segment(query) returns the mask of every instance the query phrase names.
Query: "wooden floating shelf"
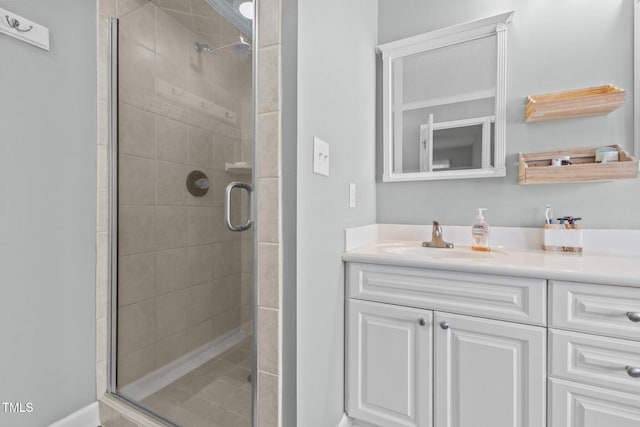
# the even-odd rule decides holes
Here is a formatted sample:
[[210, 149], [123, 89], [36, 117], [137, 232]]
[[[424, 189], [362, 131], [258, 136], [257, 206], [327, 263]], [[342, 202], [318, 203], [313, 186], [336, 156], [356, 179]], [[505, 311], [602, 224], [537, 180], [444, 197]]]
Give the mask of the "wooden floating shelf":
[[607, 114], [612, 111], [620, 107], [625, 102], [625, 91], [614, 86], [610, 85], [582, 89], [527, 97], [525, 114], [526, 116], [526, 122], [537, 122], [541, 121], [559, 119]]
[[[595, 150], [602, 147], [581, 148], [569, 150], [525, 154], [519, 153], [519, 184], [525, 185], [532, 184], [601, 181], [624, 179], [632, 179], [638, 177], [638, 160], [630, 156], [617, 145], [612, 145], [618, 152], [618, 162], [595, 163]], [[569, 155], [571, 165], [551, 166], [551, 160]]]

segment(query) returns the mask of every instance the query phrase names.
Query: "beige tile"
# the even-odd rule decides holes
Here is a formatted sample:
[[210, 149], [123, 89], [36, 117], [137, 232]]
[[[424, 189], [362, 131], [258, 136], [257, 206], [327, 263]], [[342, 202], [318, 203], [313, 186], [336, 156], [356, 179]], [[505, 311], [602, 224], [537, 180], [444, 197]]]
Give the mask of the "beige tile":
[[258, 113], [263, 113], [276, 111], [280, 110], [280, 46], [276, 45], [259, 50], [258, 56], [258, 74], [257, 78], [258, 82]]
[[278, 413], [279, 401], [278, 397], [279, 393], [278, 380], [277, 376], [262, 372], [258, 372], [258, 392], [257, 399], [258, 403], [257, 424], [258, 427], [277, 427], [279, 424]]
[[[98, 145], [102, 145], [104, 146], [108, 145], [109, 137], [109, 110], [108, 103], [104, 101], [99, 101], [98, 104]], [[104, 79], [108, 78], [107, 75], [102, 75], [97, 78]]]
[[188, 283], [187, 256], [187, 248], [180, 248], [177, 249], [156, 252], [156, 293], [160, 295], [187, 287]]
[[278, 311], [264, 308], [259, 308], [258, 313], [258, 319], [256, 323], [258, 338], [258, 369], [276, 375], [279, 373], [278, 366], [278, 351], [279, 347], [278, 328]]
[[160, 116], [156, 118], [156, 126], [158, 150], [158, 159], [170, 162], [187, 164], [188, 160], [187, 126], [181, 122]]
[[187, 197], [186, 181], [189, 171], [186, 165], [161, 161], [158, 161], [158, 174], [157, 203], [160, 205], [178, 205], [182, 206], [186, 205]]
[[213, 317], [213, 283], [210, 282], [188, 288], [188, 326], [193, 326]]
[[239, 97], [240, 89], [240, 82], [237, 77], [233, 82], [233, 86], [219, 87], [214, 92], [214, 102], [218, 105], [239, 115], [241, 111], [240, 110], [240, 101]]
[[122, 18], [127, 14], [148, 3], [149, 0], [116, 0], [117, 11], [118, 17]]
[[281, 7], [281, 0], [262, 0], [257, 3], [257, 12], [260, 25], [260, 35], [259, 42], [261, 47], [267, 46], [280, 43], [281, 39], [280, 33], [281, 33], [280, 17], [282, 8]]
[[148, 97], [155, 98], [155, 52], [137, 43], [125, 39], [120, 41], [119, 46], [119, 69], [118, 82], [120, 94], [124, 100], [124, 95], [129, 96]]
[[252, 307], [253, 303], [253, 273], [247, 273], [243, 272], [241, 275], [241, 305], [243, 306]]
[[156, 366], [159, 368], [186, 354], [186, 330], [182, 331], [163, 339], [157, 341], [156, 346]]
[[148, 253], [120, 256], [118, 262], [118, 305], [121, 307], [144, 300], [149, 299], [155, 296], [155, 253]]
[[[156, 42], [155, 38], [156, 32], [156, 7], [152, 3], [149, 2], [129, 12], [125, 15], [120, 15], [119, 33], [120, 37], [137, 43], [151, 50], [156, 49]], [[121, 2], [118, 3], [119, 7]]]
[[110, 18], [105, 16], [100, 16], [98, 20], [98, 42], [97, 75], [98, 84], [97, 97], [98, 101], [106, 104], [109, 99], [109, 95], [110, 55], [109, 37], [110, 29]]
[[257, 204], [258, 236], [258, 241], [266, 243], [278, 243], [280, 239], [279, 218], [279, 206], [280, 202], [279, 191], [279, 179], [263, 178], [258, 180]]
[[134, 352], [118, 358], [117, 373], [117, 383], [119, 388], [120, 388], [142, 377], [155, 369], [155, 345], [151, 344]]
[[[180, 405], [193, 396], [171, 385], [170, 385], [149, 396], [142, 401], [143, 404], [148, 405], [157, 410], [161, 410], [166, 411], [168, 408]], [[159, 362], [158, 367], [162, 366]]]
[[156, 298], [156, 322], [157, 338], [161, 339], [185, 330], [187, 326], [187, 290], [181, 290], [171, 293], [162, 295]]
[[220, 34], [220, 28], [221, 22], [219, 19], [202, 16], [194, 16], [194, 20], [195, 28], [196, 32], [200, 33], [211, 34]]
[[236, 156], [236, 147], [238, 142], [231, 138], [218, 134], [213, 134], [213, 169], [225, 170], [225, 164], [235, 162]]
[[187, 80], [189, 67], [190, 43], [190, 37], [189, 32], [186, 27], [172, 16], [160, 9], [157, 13], [157, 27], [163, 30], [158, 31], [156, 49], [156, 64], [158, 76], [166, 81], [183, 88], [187, 88]]
[[153, 298], [123, 307], [118, 310], [118, 358], [128, 355], [145, 347], [154, 343], [156, 335], [155, 316], [155, 302]]
[[248, 419], [251, 415], [251, 390], [244, 389], [240, 388], [235, 388], [230, 394], [222, 406], [227, 410], [244, 417]]
[[230, 242], [218, 243], [213, 244], [213, 278], [216, 279], [231, 275], [239, 271], [239, 259], [240, 255], [239, 250], [239, 241], [235, 240]]
[[275, 244], [268, 244], [260, 243], [258, 247], [258, 276], [260, 279], [258, 290], [258, 304], [260, 307], [279, 308], [280, 265], [279, 252], [279, 245]]
[[107, 390], [107, 361], [102, 361], [97, 363], [96, 368], [96, 395], [98, 400], [102, 398], [106, 394]]
[[156, 172], [155, 168], [156, 164], [154, 160], [145, 158], [125, 155], [119, 155], [119, 177], [118, 181], [119, 193], [119, 201], [120, 205], [155, 205], [156, 193]]
[[120, 255], [126, 255], [138, 253], [149, 252], [155, 250], [155, 208], [152, 206], [121, 206], [119, 211], [119, 228], [118, 232], [119, 250]]
[[256, 152], [257, 158], [257, 173], [259, 178], [268, 177], [280, 177], [280, 113], [278, 112], [259, 114], [257, 120], [258, 131]]
[[156, 142], [155, 115], [140, 109], [128, 105], [120, 101], [118, 116], [118, 130], [119, 134], [118, 147], [120, 153], [129, 155], [154, 159], [156, 156]]
[[98, 3], [98, 12], [100, 16], [108, 17], [115, 16], [116, 16], [116, 1], [114, 0], [99, 0]]
[[226, 379], [222, 378], [218, 378], [205, 387], [198, 395], [201, 398], [207, 401], [223, 405], [223, 403], [229, 396], [229, 391], [235, 388], [235, 383]]
[[213, 322], [211, 318], [205, 321], [193, 326], [188, 328], [187, 333], [187, 347], [188, 351], [193, 350], [207, 343], [213, 339]]
[[[226, 172], [215, 170], [212, 175], [209, 175], [210, 179], [213, 175], [213, 180], [209, 193], [211, 193], [212, 201], [213, 206], [224, 206], [224, 203], [226, 195], [225, 193], [227, 185], [230, 183], [238, 180], [238, 177]], [[234, 193], [238, 192], [234, 189]]]
[[108, 189], [97, 189], [98, 196], [97, 207], [97, 232], [105, 232], [109, 231], [109, 193]]
[[203, 16], [209, 18], [217, 19], [221, 19], [220, 15], [209, 5], [206, 0], [191, 0], [191, 4], [194, 15]]
[[107, 335], [108, 331], [107, 318], [96, 319], [96, 362], [99, 363], [107, 360], [107, 347], [108, 337]]
[[213, 132], [191, 126], [188, 129], [189, 151], [189, 164], [196, 167], [211, 168], [213, 165]]
[[107, 189], [109, 186], [109, 154], [107, 146], [97, 146], [97, 188], [102, 189]]
[[235, 329], [240, 327], [240, 313], [239, 306], [236, 306], [216, 315], [215, 313], [213, 320], [213, 336], [216, 337], [223, 335]]
[[230, 231], [226, 225], [224, 217], [225, 213], [225, 210], [223, 206], [216, 206], [212, 208], [212, 225], [213, 241], [217, 243], [221, 242], [225, 242], [237, 239], [237, 233]]
[[[252, 138], [242, 138], [240, 145], [240, 157], [241, 161], [247, 162], [249, 164], [254, 165], [253, 142]], [[255, 166], [254, 169], [255, 171]]]
[[106, 317], [109, 298], [109, 261], [108, 256], [109, 252], [108, 235], [106, 232], [98, 232], [96, 238], [97, 238], [96, 251], [96, 318], [98, 319]]
[[192, 13], [191, 1], [187, 0], [153, 0], [159, 7], [173, 10], [188, 13]]
[[179, 12], [174, 10], [168, 9], [164, 9], [164, 12], [175, 19], [183, 25], [188, 28], [194, 28], [193, 14], [189, 13]]
[[188, 207], [188, 245], [195, 245], [210, 244], [213, 240], [213, 207]]
[[[211, 56], [204, 52], [198, 53], [194, 48], [190, 55], [188, 78], [188, 91], [197, 95], [206, 100], [213, 101], [213, 83], [210, 77], [213, 60]], [[197, 35], [196, 40], [202, 43], [212, 46], [218, 45], [218, 43], [212, 42], [207, 42], [203, 35]]]
[[213, 306], [214, 314], [218, 315], [226, 311], [232, 305], [231, 301], [233, 297], [233, 287], [238, 285], [237, 284], [234, 276], [228, 276], [213, 281]]
[[200, 246], [192, 246], [188, 248], [188, 268], [189, 284], [192, 285], [200, 284], [206, 282], [211, 281], [212, 277], [212, 245], [202, 245]]
[[241, 241], [241, 266], [240, 271], [249, 273], [253, 271], [253, 240], [243, 239]]
[[156, 206], [156, 246], [158, 250], [186, 247], [188, 241], [187, 237], [188, 223], [188, 212], [186, 207], [178, 206]]

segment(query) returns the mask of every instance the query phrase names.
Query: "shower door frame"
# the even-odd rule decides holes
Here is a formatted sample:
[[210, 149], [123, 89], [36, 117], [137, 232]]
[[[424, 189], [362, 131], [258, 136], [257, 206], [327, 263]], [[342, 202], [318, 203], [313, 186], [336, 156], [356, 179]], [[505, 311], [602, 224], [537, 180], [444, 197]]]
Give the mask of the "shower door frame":
[[[117, 343], [118, 299], [118, 151], [118, 128], [119, 98], [118, 94], [119, 40], [119, 17], [111, 16], [109, 24], [109, 104], [108, 195], [109, 228], [108, 235], [108, 327], [107, 394], [131, 406], [136, 410], [171, 427], [181, 427], [172, 421], [146, 408], [139, 402], [122, 395], [117, 388]], [[258, 88], [257, 72], [258, 68], [257, 48], [258, 44], [258, 26], [256, 13], [253, 20], [253, 32], [252, 43], [254, 47], [251, 59], [252, 77], [252, 113], [251, 117], [253, 170], [251, 180], [253, 203], [249, 204], [248, 214], [253, 226], [252, 250], [252, 310], [251, 387], [251, 426], [256, 427], [258, 410], [257, 339], [257, 323], [258, 307], [257, 300], [258, 290], [257, 260], [258, 240], [256, 213], [256, 135], [257, 125], [256, 121], [258, 104], [257, 100]], [[253, 0], [256, 12], [259, 0]]]

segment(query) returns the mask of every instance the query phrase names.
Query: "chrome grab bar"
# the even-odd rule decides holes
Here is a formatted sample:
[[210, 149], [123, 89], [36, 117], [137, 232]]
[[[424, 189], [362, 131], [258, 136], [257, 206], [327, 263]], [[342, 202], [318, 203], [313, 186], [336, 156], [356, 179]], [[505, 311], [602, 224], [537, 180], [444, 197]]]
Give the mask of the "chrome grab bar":
[[[252, 187], [248, 184], [241, 182], [232, 182], [226, 187], [225, 208], [225, 223], [230, 230], [238, 232], [248, 230], [252, 226], [253, 222], [251, 217], [252, 207]], [[231, 193], [234, 188], [239, 188], [245, 190], [247, 195], [247, 219], [245, 223], [241, 225], [234, 225], [231, 221]]]

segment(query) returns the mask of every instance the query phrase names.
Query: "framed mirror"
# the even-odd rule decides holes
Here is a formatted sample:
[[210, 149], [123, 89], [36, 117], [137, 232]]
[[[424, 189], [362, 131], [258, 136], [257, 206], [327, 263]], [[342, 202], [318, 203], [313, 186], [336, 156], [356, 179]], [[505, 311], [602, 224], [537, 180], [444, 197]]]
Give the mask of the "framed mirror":
[[506, 32], [513, 15], [513, 11], [426, 33], [379, 46], [383, 61], [383, 126], [384, 164], [383, 181], [407, 181], [505, 176], [506, 82]]

